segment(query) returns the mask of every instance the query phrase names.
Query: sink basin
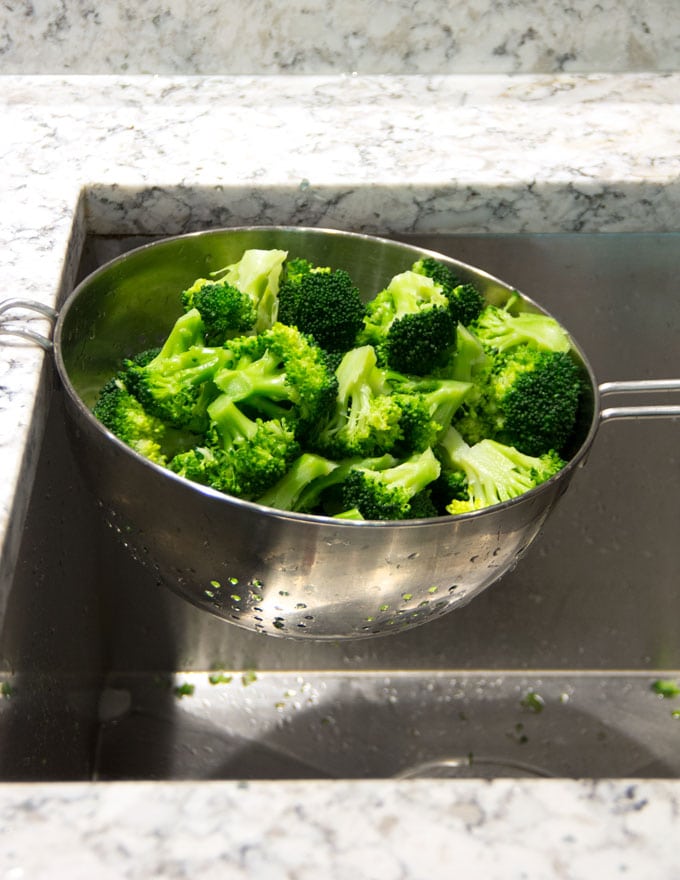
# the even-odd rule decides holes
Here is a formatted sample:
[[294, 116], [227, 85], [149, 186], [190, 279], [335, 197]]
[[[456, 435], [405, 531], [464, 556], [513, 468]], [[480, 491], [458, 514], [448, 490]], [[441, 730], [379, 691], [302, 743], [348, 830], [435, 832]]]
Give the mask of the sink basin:
[[[305, 643], [247, 632], [201, 612], [164, 588], [126, 552], [125, 537], [108, 530], [78, 468], [77, 451], [66, 439], [60, 388], [54, 389], [19, 562], [9, 590], [0, 646], [0, 780], [230, 779], [476, 777], [679, 777], [680, 697], [664, 699], [651, 686], [660, 678], [680, 682], [680, 546], [677, 540], [680, 505], [678, 422], [621, 422], [601, 428], [588, 459], [533, 547], [516, 568], [467, 607], [410, 631], [361, 642]], [[680, 306], [675, 291], [680, 235], [463, 235], [408, 237], [410, 241], [448, 253], [506, 278], [561, 318], [585, 349], [600, 380], [676, 377]], [[143, 239], [91, 236], [85, 244], [81, 274]]]

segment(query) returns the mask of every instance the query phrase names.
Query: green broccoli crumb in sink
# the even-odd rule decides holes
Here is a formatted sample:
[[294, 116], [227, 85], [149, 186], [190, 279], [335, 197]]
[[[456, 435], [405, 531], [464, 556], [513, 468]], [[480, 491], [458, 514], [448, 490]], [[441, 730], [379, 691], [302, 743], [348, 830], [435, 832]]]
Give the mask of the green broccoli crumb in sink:
[[651, 688], [656, 694], [665, 699], [668, 699], [676, 697], [680, 695], [680, 685], [675, 681], [668, 679], [659, 679], [652, 683]]
[[0, 687], [0, 694], [3, 698], [8, 699], [14, 696], [16, 692], [14, 687], [12, 686], [10, 682], [4, 681]]
[[209, 683], [212, 685], [227, 684], [232, 682], [233, 676], [224, 674], [223, 672], [212, 672], [208, 677]]
[[255, 672], [251, 670], [247, 670], [242, 674], [241, 678], [242, 684], [244, 687], [248, 686], [252, 684], [257, 680], [257, 676]]
[[195, 689], [195, 685], [186, 682], [174, 688], [174, 693], [179, 700], [185, 696], [193, 696]]
[[524, 697], [521, 702], [522, 706], [536, 713], [538, 713], [542, 711], [545, 705], [543, 698], [538, 694], [530, 690]]

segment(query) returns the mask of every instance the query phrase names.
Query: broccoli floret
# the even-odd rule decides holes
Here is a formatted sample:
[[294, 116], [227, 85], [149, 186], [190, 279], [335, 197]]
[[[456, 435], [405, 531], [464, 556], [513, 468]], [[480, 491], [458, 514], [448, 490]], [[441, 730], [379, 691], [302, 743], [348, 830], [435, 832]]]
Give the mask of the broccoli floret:
[[375, 347], [380, 363], [402, 372], [424, 375], [447, 363], [456, 344], [456, 324], [449, 310], [448, 301], [440, 285], [428, 277], [413, 271], [408, 270], [393, 277], [387, 286], [367, 303], [364, 325], [357, 338], [358, 344], [369, 344]]
[[92, 412], [107, 429], [141, 455], [158, 464], [166, 465], [166, 458], [161, 445], [167, 428], [160, 419], [145, 412], [140, 402], [128, 392], [121, 377], [117, 376], [107, 382], [101, 390]]
[[461, 283], [459, 278], [455, 274], [450, 266], [433, 257], [423, 257], [414, 263], [411, 268], [412, 271], [425, 276], [431, 279], [442, 288], [445, 294]]
[[317, 267], [305, 260], [299, 258], [287, 264], [286, 278], [279, 288], [279, 319], [282, 323], [295, 326], [303, 332], [312, 336], [321, 347], [330, 352], [344, 352], [353, 347], [358, 333], [362, 326], [365, 309], [358, 290], [347, 271], [328, 267]]
[[386, 378], [402, 411], [400, 422], [402, 437], [397, 447], [406, 452], [423, 451], [434, 444], [441, 433], [446, 429], [472, 387], [472, 383], [433, 377], [410, 376], [387, 370]]
[[353, 468], [342, 485], [343, 510], [357, 509], [366, 520], [400, 520], [414, 518], [421, 515], [423, 499], [413, 502], [439, 475], [441, 467], [432, 450], [432, 448], [413, 455], [390, 468], [379, 470], [357, 467]]
[[[313, 453], [302, 453], [292, 464], [287, 472], [267, 491], [257, 499], [259, 504], [283, 510], [308, 512], [310, 499], [316, 496], [317, 492], [314, 484], [331, 474], [338, 467], [337, 463]], [[301, 500], [306, 497], [305, 501]]]
[[470, 328], [481, 342], [488, 348], [498, 351], [505, 351], [519, 345], [528, 344], [544, 350], [559, 352], [568, 352], [571, 346], [568, 335], [558, 322], [549, 316], [538, 313], [524, 312], [515, 315], [509, 310], [515, 300], [511, 300], [505, 308], [487, 305]]
[[283, 419], [250, 419], [227, 395], [220, 395], [207, 407], [211, 423], [205, 439], [205, 444], [175, 456], [170, 463], [171, 469], [182, 476], [244, 499], [252, 500], [266, 491], [284, 475], [301, 450], [293, 432]]
[[295, 328], [277, 322], [273, 327], [255, 336], [240, 337], [229, 342], [229, 363], [215, 374], [215, 383], [220, 391], [235, 402], [242, 402], [260, 414], [273, 418], [285, 418], [301, 438], [324, 417], [333, 405], [337, 384], [323, 351], [313, 340]]
[[465, 478], [467, 499], [461, 500], [460, 494], [455, 495], [446, 508], [449, 513], [456, 514], [483, 509], [519, 496], [541, 484], [561, 470], [565, 463], [554, 450], [537, 457], [523, 454], [513, 447], [493, 440], [486, 439], [472, 445], [467, 444], [455, 428], [451, 427], [443, 436], [437, 448], [437, 454], [442, 463], [442, 469], [450, 473], [462, 472]]
[[256, 313], [254, 332], [259, 333], [272, 327], [277, 320], [278, 314], [278, 294], [283, 265], [287, 255], [286, 251], [275, 249], [249, 249], [244, 252], [238, 261], [212, 273], [212, 277], [233, 286], [249, 296]]
[[423, 375], [427, 374], [446, 364], [455, 348], [456, 342], [456, 324], [449, 310], [441, 307], [435, 307], [424, 309], [395, 318], [388, 331], [384, 340], [378, 347], [381, 360], [391, 368], [400, 371]]
[[377, 359], [374, 347], [367, 345], [352, 349], [344, 355], [336, 371], [337, 391], [334, 406], [326, 420], [322, 423], [316, 436], [310, 440], [317, 451], [334, 459], [340, 459], [355, 456], [360, 457], [377, 456], [390, 451], [401, 438], [400, 420], [401, 408], [389, 391], [384, 374], [377, 366]]
[[186, 311], [197, 309], [203, 321], [205, 340], [208, 345], [221, 345], [235, 336], [254, 330], [257, 317], [255, 304], [249, 295], [226, 281], [212, 281], [205, 279], [198, 279], [193, 285], [181, 294], [181, 301]]
[[[126, 370], [122, 370], [104, 385], [93, 408], [93, 413], [106, 428], [137, 452], [152, 461], [163, 466], [176, 454], [192, 447], [197, 441], [197, 435], [187, 431], [174, 429], [157, 417], [146, 412], [138, 399], [129, 392], [125, 384]], [[132, 359], [136, 363], [143, 364], [155, 356], [152, 350], [141, 353]]]
[[412, 270], [428, 277], [441, 286], [449, 302], [449, 307], [456, 323], [467, 326], [477, 319], [486, 304], [482, 295], [475, 285], [469, 282], [463, 282], [457, 277], [451, 267], [432, 257], [419, 260], [412, 266]]
[[579, 369], [568, 353], [541, 350], [526, 344], [511, 349], [495, 358], [485, 378], [476, 385], [473, 394], [461, 408], [461, 415], [455, 419], [455, 425], [468, 442], [474, 443], [487, 437], [515, 447], [528, 455], [540, 455], [552, 449], [562, 450], [572, 434], [576, 421], [582, 386]]
[[223, 349], [204, 345], [203, 324], [198, 310], [192, 309], [177, 320], [160, 351], [145, 364], [140, 358], [125, 360], [123, 372], [126, 387], [139, 401], [147, 412], [161, 419], [173, 427], [185, 428], [201, 434], [207, 427], [206, 407], [214, 395], [212, 390], [211, 381], [218, 367], [225, 362], [227, 354]]

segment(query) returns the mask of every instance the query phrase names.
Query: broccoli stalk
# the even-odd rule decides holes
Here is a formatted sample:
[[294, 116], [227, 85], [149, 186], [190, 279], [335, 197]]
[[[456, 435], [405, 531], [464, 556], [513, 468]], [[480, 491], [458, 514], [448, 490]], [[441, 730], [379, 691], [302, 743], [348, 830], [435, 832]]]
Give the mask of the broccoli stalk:
[[344, 355], [336, 370], [337, 388], [335, 406], [312, 441], [318, 451], [333, 458], [377, 456], [390, 451], [401, 437], [400, 421], [401, 409], [397, 401], [389, 392], [383, 373], [377, 366], [377, 359], [374, 347], [367, 345], [352, 349]]
[[257, 499], [259, 504], [283, 510], [292, 511], [308, 510], [309, 499], [302, 505], [301, 500], [305, 494], [308, 499], [316, 496], [314, 484], [329, 476], [332, 472], [338, 468], [338, 464], [322, 456], [311, 453], [302, 453], [292, 464], [287, 472], [267, 491]]
[[206, 408], [212, 396], [211, 381], [220, 365], [225, 362], [227, 354], [223, 349], [205, 346], [203, 336], [203, 324], [198, 310], [192, 309], [177, 320], [160, 350], [152, 359], [145, 363], [139, 359], [129, 359], [124, 362], [123, 374], [126, 387], [138, 399], [145, 411], [161, 419], [173, 427], [185, 428], [200, 434], [207, 427]]
[[277, 320], [278, 312], [278, 294], [283, 265], [287, 255], [286, 251], [275, 249], [249, 249], [244, 252], [239, 260], [212, 273], [212, 277], [223, 283], [233, 286], [250, 297], [256, 315], [253, 330], [258, 333], [271, 328]]
[[402, 520], [419, 516], [424, 508], [420, 500], [424, 492], [439, 476], [442, 467], [432, 451], [430, 448], [424, 451], [413, 455], [391, 467], [379, 470], [358, 466], [353, 468], [342, 485], [343, 510], [358, 510], [363, 518], [371, 520]]
[[[437, 447], [437, 454], [442, 464], [442, 469], [449, 474], [463, 473], [468, 498], [462, 501], [459, 493], [445, 508], [452, 515], [483, 509], [519, 496], [541, 484], [561, 470], [565, 462], [553, 451], [537, 457], [525, 455], [513, 447], [486, 438], [473, 445], [467, 444], [456, 428], [450, 427], [442, 437]], [[451, 487], [456, 486], [456, 480], [451, 480]]]

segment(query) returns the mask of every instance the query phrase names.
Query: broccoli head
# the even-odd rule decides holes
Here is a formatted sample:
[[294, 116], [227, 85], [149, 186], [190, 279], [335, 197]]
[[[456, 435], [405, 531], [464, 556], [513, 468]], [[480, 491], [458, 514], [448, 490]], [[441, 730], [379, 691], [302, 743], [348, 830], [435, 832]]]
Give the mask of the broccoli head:
[[560, 471], [565, 463], [555, 451], [550, 451], [539, 456], [530, 456], [522, 453], [512, 446], [487, 439], [468, 445], [454, 427], [449, 427], [437, 447], [437, 454], [442, 464], [442, 471], [447, 473], [454, 494], [445, 509], [453, 515], [478, 510], [513, 499], [540, 485]]
[[323, 350], [312, 339], [294, 327], [277, 322], [270, 329], [253, 336], [245, 336], [229, 341], [228, 363], [216, 373], [214, 381], [221, 392], [235, 402], [242, 402], [263, 416], [283, 418], [302, 436], [322, 419], [333, 405], [336, 389], [336, 381]]
[[174, 457], [169, 465], [175, 473], [223, 492], [251, 500], [266, 491], [284, 475], [300, 451], [294, 432], [283, 419], [250, 419], [227, 395], [220, 395], [208, 407], [210, 425], [204, 443]]
[[251, 297], [226, 281], [212, 281], [205, 279], [198, 279], [193, 285], [181, 294], [182, 303], [186, 311], [195, 309], [199, 312], [204, 326], [205, 340], [208, 345], [221, 345], [233, 337], [254, 330], [257, 318], [255, 304]]
[[357, 466], [353, 468], [342, 484], [343, 510], [358, 510], [365, 520], [400, 520], [416, 518], [423, 515], [434, 515], [427, 495], [422, 495], [439, 475], [441, 467], [431, 448], [413, 455], [393, 466], [379, 470]]
[[427, 257], [415, 262], [411, 270], [428, 277], [440, 285], [449, 302], [449, 307], [456, 323], [467, 326], [476, 320], [486, 305], [482, 295], [475, 285], [469, 282], [464, 282], [457, 277], [451, 267], [435, 258]]
[[[106, 383], [100, 391], [92, 413], [113, 434], [137, 452], [157, 464], [165, 466], [168, 460], [179, 452], [192, 447], [197, 441], [197, 435], [187, 431], [174, 429], [156, 416], [146, 412], [139, 400], [128, 391], [125, 384], [125, 371], [122, 371]], [[136, 356], [135, 361], [141, 364], [151, 359], [153, 352], [149, 351]]]
[[375, 347], [380, 363], [398, 371], [424, 375], [447, 363], [456, 344], [456, 323], [448, 307], [448, 301], [441, 286], [430, 278], [414, 271], [408, 270], [393, 277], [387, 286], [367, 303], [364, 325], [357, 338], [358, 344], [369, 344]]
[[330, 352], [344, 352], [353, 347], [358, 333], [362, 326], [365, 308], [358, 290], [347, 271], [328, 267], [317, 267], [305, 260], [299, 258], [288, 262], [285, 279], [279, 288], [279, 321], [294, 326], [313, 337], [319, 346]]
[[477, 384], [470, 400], [461, 407], [461, 416], [455, 419], [455, 425], [469, 443], [488, 438], [516, 447], [527, 455], [540, 455], [552, 449], [563, 450], [575, 427], [582, 387], [580, 371], [569, 353], [540, 350], [530, 345], [522, 345], [496, 356], [483, 383]]
[[139, 357], [125, 360], [122, 372], [127, 389], [138, 399], [145, 411], [161, 419], [171, 426], [201, 433], [207, 426], [206, 407], [213, 395], [211, 381], [218, 367], [225, 362], [227, 354], [222, 348], [209, 347], [204, 344], [203, 325], [198, 310], [192, 309], [177, 320], [160, 350], [149, 360]]
[[524, 312], [513, 314], [510, 310], [515, 300], [511, 299], [504, 308], [488, 304], [470, 328], [481, 342], [488, 348], [498, 351], [505, 351], [519, 345], [529, 344], [535, 347], [550, 351], [563, 352], [569, 351], [571, 344], [567, 333], [554, 318], [540, 313]]
[[166, 426], [160, 419], [146, 412], [139, 401], [128, 392], [121, 376], [116, 376], [103, 386], [93, 409], [93, 414], [113, 434], [137, 452], [155, 463], [162, 465], [166, 465], [166, 457], [162, 448], [162, 442], [166, 432]]
[[422, 451], [434, 444], [439, 436], [448, 426], [472, 387], [471, 383], [433, 377], [410, 376], [387, 370], [386, 379], [402, 412], [400, 423], [402, 436], [397, 448], [407, 452]]

